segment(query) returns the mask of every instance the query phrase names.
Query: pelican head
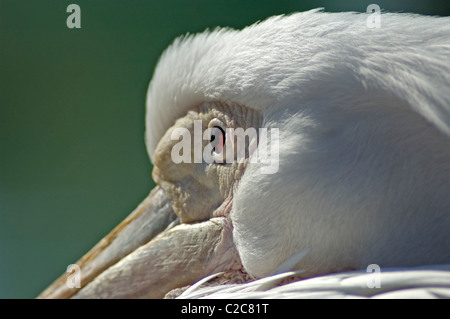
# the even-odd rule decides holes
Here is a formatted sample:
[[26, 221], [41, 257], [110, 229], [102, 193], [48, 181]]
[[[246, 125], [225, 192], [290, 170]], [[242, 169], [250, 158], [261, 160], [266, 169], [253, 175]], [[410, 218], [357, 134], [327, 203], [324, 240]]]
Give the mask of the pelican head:
[[[220, 29], [178, 38], [161, 56], [148, 89], [146, 123], [146, 146], [153, 165], [153, 177], [158, 185], [132, 214], [78, 262], [81, 278], [81, 287], [67, 287], [67, 273], [40, 295], [44, 298], [63, 297], [88, 298], [163, 297], [172, 290], [188, 286], [209, 275], [221, 272], [216, 282], [242, 282], [288, 270], [302, 270], [305, 277], [367, 267], [370, 263], [384, 267], [429, 265], [450, 262], [450, 138], [450, 68], [450, 19], [406, 14], [383, 14], [381, 28], [368, 28], [367, 15], [354, 13], [327, 13], [313, 11], [273, 17], [240, 30]], [[240, 142], [236, 132], [245, 132]]]

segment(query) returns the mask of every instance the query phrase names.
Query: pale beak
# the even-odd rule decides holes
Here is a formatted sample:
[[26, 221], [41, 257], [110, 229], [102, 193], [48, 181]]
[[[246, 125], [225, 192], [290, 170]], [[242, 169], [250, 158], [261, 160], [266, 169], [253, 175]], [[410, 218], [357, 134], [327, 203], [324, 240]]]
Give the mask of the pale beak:
[[172, 209], [170, 201], [158, 185], [143, 202], [123, 221], [76, 263], [79, 268], [80, 284], [77, 288], [68, 283], [71, 276], [78, 275], [73, 273], [66, 273], [40, 294], [37, 298], [162, 298], [169, 290], [189, 285], [208, 275], [228, 269], [237, 257], [237, 252], [232, 242], [231, 223], [225, 218], [214, 218], [204, 222], [189, 225], [185, 224], [178, 225], [178, 219]]

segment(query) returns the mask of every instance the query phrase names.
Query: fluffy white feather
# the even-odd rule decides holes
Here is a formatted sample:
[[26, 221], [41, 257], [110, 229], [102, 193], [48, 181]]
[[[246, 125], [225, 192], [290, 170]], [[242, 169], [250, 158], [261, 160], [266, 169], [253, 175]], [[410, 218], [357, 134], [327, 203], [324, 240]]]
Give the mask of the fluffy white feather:
[[[202, 287], [195, 285], [184, 292], [177, 298], [184, 299], [204, 298], [209, 299], [244, 299], [248, 298], [255, 299], [263, 298], [292, 299], [332, 298], [361, 299], [388, 299], [425, 298], [429, 299], [440, 298], [450, 299], [450, 265], [437, 265], [432, 267], [412, 268], [396, 268], [384, 269], [379, 273], [367, 273], [363, 271], [344, 272], [335, 274], [321, 276], [280, 285], [281, 281], [293, 276], [297, 272], [289, 272], [268, 277], [244, 284], [231, 284], [218, 286]], [[200, 284], [207, 282], [209, 278], [205, 278]]]
[[265, 128], [280, 128], [279, 173], [261, 176], [258, 164], [249, 165], [241, 181], [233, 203], [232, 217], [235, 240], [244, 266], [249, 273], [257, 277], [269, 275], [293, 255], [309, 249], [309, 254], [294, 267], [305, 270], [308, 275], [363, 268], [374, 263], [383, 266], [410, 266], [450, 262], [450, 150], [450, 19], [406, 14], [382, 14], [381, 28], [369, 29], [366, 24], [367, 15], [354, 13], [327, 13], [314, 10], [302, 13], [273, 17], [239, 31], [223, 29], [180, 38], [162, 55], [149, 88], [147, 101], [146, 134], [148, 151], [151, 157], [161, 137], [177, 118], [204, 102], [213, 101], [231, 102], [253, 108], [262, 113]]

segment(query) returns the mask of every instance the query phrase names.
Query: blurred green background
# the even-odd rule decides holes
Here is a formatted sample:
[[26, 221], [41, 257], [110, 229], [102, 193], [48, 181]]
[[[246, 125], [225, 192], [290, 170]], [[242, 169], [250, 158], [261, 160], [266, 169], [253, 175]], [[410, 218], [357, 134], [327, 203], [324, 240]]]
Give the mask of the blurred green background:
[[[0, 298], [33, 298], [76, 261], [134, 209], [154, 185], [151, 176], [151, 168], [144, 144], [145, 91], [161, 51], [177, 36], [189, 32], [198, 32], [218, 26], [241, 28], [272, 15], [325, 7], [325, 11], [354, 11], [365, 12], [368, 4], [377, 3], [382, 9], [436, 15], [450, 15], [449, 1], [398, 1], [304, 1], [180, 0], [176, 1], [112, 0], [44, 0], [40, 1], [0, 0]], [[81, 29], [67, 29], [67, 5], [77, 3], [81, 9]]]

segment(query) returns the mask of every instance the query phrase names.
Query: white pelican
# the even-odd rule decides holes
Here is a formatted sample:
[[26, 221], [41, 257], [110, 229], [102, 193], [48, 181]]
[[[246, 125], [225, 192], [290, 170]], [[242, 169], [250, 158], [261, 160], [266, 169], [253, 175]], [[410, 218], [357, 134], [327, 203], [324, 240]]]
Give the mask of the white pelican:
[[[360, 278], [361, 272], [371, 265], [380, 266], [385, 287], [432, 287], [450, 292], [449, 267], [436, 265], [450, 263], [450, 18], [402, 14], [382, 14], [380, 28], [368, 28], [366, 14], [348, 13], [323, 13], [319, 9], [306, 12], [274, 17], [241, 30], [221, 29], [178, 38], [162, 55], [150, 84], [147, 97], [146, 138], [147, 150], [154, 165], [153, 176], [158, 185], [135, 211], [76, 264], [80, 267], [81, 287], [67, 285], [70, 274], [65, 274], [41, 294], [40, 298], [161, 298], [167, 294], [178, 295], [187, 287], [210, 275], [222, 273], [213, 280], [230, 295], [237, 284], [269, 276], [237, 287], [258, 286], [260, 291], [278, 273], [293, 271], [303, 279], [296, 282], [299, 291], [312, 285], [327, 295], [320, 283], [341, 282], [343, 277]], [[245, 144], [248, 151], [244, 161], [218, 162], [227, 154], [242, 149], [242, 145], [231, 143], [230, 128], [266, 129], [269, 134], [266, 145], [274, 165], [272, 173], [262, 172], [269, 162], [250, 161], [261, 149], [261, 132], [257, 151], [253, 140]], [[200, 122], [200, 133], [210, 127], [214, 138], [196, 140], [180, 153], [181, 132], [194, 135]], [[205, 148], [212, 145], [213, 163], [196, 153], [195, 147]], [[173, 154], [189, 160], [177, 164]], [[195, 296], [195, 290], [190, 289], [180, 296]], [[403, 271], [386, 271], [392, 267], [402, 267]]]

